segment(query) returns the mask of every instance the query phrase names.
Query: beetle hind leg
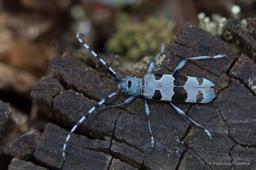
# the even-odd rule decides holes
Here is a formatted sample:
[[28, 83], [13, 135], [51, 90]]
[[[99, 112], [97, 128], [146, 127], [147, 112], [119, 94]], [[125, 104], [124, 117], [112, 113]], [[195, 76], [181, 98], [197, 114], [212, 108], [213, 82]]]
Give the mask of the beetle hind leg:
[[155, 143], [154, 138], [152, 131], [150, 120], [150, 114], [149, 107], [147, 103], [147, 101], [145, 98], [144, 109], [146, 115], [147, 121], [148, 131], [150, 135], [151, 141], [151, 147], [153, 148]]
[[212, 140], [212, 136], [210, 132], [205, 128], [197, 122], [187, 115], [186, 116], [185, 112], [171, 102], [169, 102], [170, 104], [179, 115], [183, 117], [197, 127], [203, 130], [204, 130], [205, 134], [206, 133], [210, 140]]

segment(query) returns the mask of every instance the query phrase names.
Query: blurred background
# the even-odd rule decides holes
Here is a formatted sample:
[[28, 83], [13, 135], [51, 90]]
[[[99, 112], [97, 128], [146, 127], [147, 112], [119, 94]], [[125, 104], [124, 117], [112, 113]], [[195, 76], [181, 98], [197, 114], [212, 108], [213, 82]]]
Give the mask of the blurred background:
[[[198, 26], [215, 35], [221, 34], [227, 18], [244, 18], [256, 16], [256, 0], [216, 0], [212, 1], [206, 0], [75, 0], [53, 0], [49, 1], [29, 0], [0, 0], [0, 100], [7, 102], [16, 110], [14, 120], [18, 125], [13, 136], [24, 133], [32, 126], [36, 126], [33, 120], [33, 114], [37, 111], [30, 97], [30, 92], [37, 80], [46, 73], [49, 61], [54, 57], [65, 55], [72, 55], [80, 47], [76, 44], [75, 33], [78, 31], [84, 33], [87, 41], [98, 52], [103, 54], [106, 57], [114, 54], [123, 66], [132, 69], [133, 67], [140, 68], [140, 64], [147, 61], [159, 48], [161, 43], [166, 43], [170, 42], [186, 23], [190, 23]], [[8, 158], [4, 162], [0, 154], [0, 169], [8, 164]]]

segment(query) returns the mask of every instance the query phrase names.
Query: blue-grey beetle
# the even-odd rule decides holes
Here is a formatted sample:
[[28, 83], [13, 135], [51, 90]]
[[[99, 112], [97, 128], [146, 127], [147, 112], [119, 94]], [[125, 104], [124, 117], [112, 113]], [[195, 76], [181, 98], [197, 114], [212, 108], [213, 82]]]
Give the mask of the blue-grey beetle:
[[102, 58], [92, 50], [89, 46], [83, 39], [81, 33], [77, 33], [76, 36], [78, 40], [83, 46], [83, 47], [89, 51], [91, 55], [99, 61], [99, 63], [103, 65], [118, 82], [118, 90], [109, 94], [107, 97], [102, 99], [85, 114], [81, 117], [79, 121], [75, 124], [67, 136], [63, 145], [62, 152], [63, 159], [65, 160], [65, 155], [67, 144], [70, 140], [71, 136], [81, 123], [85, 121], [87, 117], [95, 111], [99, 107], [105, 103], [106, 101], [115, 96], [120, 92], [122, 92], [129, 95], [129, 96], [124, 102], [114, 106], [126, 105], [130, 103], [135, 100], [139, 96], [144, 97], [144, 110], [147, 118], [148, 130], [150, 134], [151, 138], [151, 146], [154, 147], [154, 139], [151, 127], [149, 118], [150, 114], [149, 107], [147, 101], [154, 99], [168, 102], [179, 115], [183, 117], [197, 127], [205, 131], [210, 140], [212, 137], [211, 133], [201, 125], [195, 121], [177, 106], [173, 102], [196, 103], [208, 103], [212, 101], [215, 97], [214, 88], [214, 84], [210, 81], [206, 79], [202, 78], [187, 76], [186, 77], [176, 76], [177, 71], [184, 67], [188, 60], [193, 60], [216, 59], [224, 57], [226, 55], [221, 54], [213, 56], [199, 56], [188, 58], [183, 60], [177, 65], [172, 74], [168, 74], [156, 75], [153, 73], [156, 61], [160, 56], [164, 54], [164, 45], [162, 45], [160, 51], [150, 62], [148, 66], [147, 72], [143, 78], [134, 77], [130, 76], [121, 76]]

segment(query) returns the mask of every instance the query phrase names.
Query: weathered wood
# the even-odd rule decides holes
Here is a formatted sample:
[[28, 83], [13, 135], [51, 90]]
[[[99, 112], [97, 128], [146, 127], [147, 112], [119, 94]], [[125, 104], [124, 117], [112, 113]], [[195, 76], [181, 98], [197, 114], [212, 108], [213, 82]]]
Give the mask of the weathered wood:
[[40, 133], [36, 130], [30, 130], [30, 131], [22, 135], [13, 141], [8, 148], [8, 154], [14, 157], [18, 157], [21, 159], [31, 159], [33, 155], [35, 148], [37, 145], [39, 141], [39, 137]]
[[[239, 21], [241, 20], [235, 19], [229, 19], [227, 22], [227, 23], [223, 36], [224, 39], [237, 45], [241, 48], [243, 52], [249, 56], [251, 56], [255, 61], [256, 59], [256, 40], [254, 36], [255, 34], [255, 28], [253, 23], [253, 20], [251, 20], [244, 22]], [[252, 24], [245, 23], [248, 22]], [[247, 25], [249, 25], [248, 27], [247, 29]]]
[[[218, 76], [222, 73], [227, 71], [234, 59], [238, 57], [238, 53], [227, 43], [220, 39], [219, 37], [210, 35], [209, 33], [205, 32], [198, 28], [191, 25], [188, 25], [181, 33], [173, 43], [172, 42], [169, 51], [170, 55], [166, 58], [166, 62], [163, 63], [165, 67], [170, 69], [175, 67], [176, 63], [173, 56], [177, 56], [183, 58], [187, 58], [192, 56], [211, 55], [220, 54], [224, 54], [228, 56], [224, 59], [216, 60], [212, 60], [198, 61], [192, 62], [196, 65], [199, 66], [199, 70], [188, 68], [191, 66], [187, 66], [188, 69], [191, 69], [187, 74], [192, 72], [192, 74], [198, 75], [204, 70], [208, 71]], [[205, 73], [202, 75], [207, 76]]]
[[230, 72], [230, 76], [231, 76], [243, 82], [245, 86], [247, 86], [252, 92], [252, 93], [256, 94], [256, 66], [254, 61], [248, 57], [243, 55], [242, 55], [235, 64], [233, 68], [232, 68]]
[[112, 157], [108, 154], [103, 153], [107, 152], [110, 145], [110, 140], [106, 139], [107, 140], [90, 139], [86, 137], [79, 135], [74, 135], [68, 150], [68, 158], [64, 164], [63, 166], [63, 161], [61, 155], [61, 150], [63, 143], [62, 141], [64, 140], [68, 132], [58, 126], [51, 124], [46, 125], [44, 133], [42, 134], [42, 138], [36, 150], [34, 155], [36, 160], [49, 167], [54, 168], [60, 169], [62, 165], [64, 170], [65, 169], [107, 169], [110, 163]]
[[117, 159], [112, 159], [111, 164], [109, 168], [111, 170], [118, 170], [122, 169], [127, 170], [134, 170], [137, 169], [133, 167], [127, 164], [126, 164], [123, 162]]
[[30, 162], [25, 161], [15, 158], [11, 161], [11, 162], [8, 168], [10, 170], [47, 170], [46, 168], [39, 166], [36, 165]]
[[[202, 105], [179, 104], [191, 117], [208, 128], [214, 134], [211, 142], [204, 133], [180, 119], [168, 104], [152, 101], [150, 103], [152, 129], [157, 142], [153, 150], [150, 146], [150, 141], [143, 109], [143, 100], [140, 98], [125, 108], [105, 108], [91, 115], [87, 120], [72, 137], [67, 149], [66, 162], [62, 161], [61, 151], [65, 136], [70, 128], [79, 118], [83, 114], [100, 99], [116, 89], [116, 83], [108, 75], [89, 66], [84, 61], [74, 57], [62, 57], [54, 59], [50, 65], [48, 75], [40, 80], [32, 92], [32, 96], [38, 103], [39, 109], [43, 115], [54, 123], [47, 124], [34, 153], [35, 160], [46, 167], [52, 169], [60, 169], [63, 165], [63, 169], [186, 169], [208, 169], [217, 168], [222, 169], [234, 167], [255, 168], [255, 160], [252, 156], [255, 152], [255, 121], [256, 99], [254, 86], [256, 82], [254, 77], [255, 69], [255, 62], [244, 55], [240, 56], [239, 51], [227, 42], [196, 27], [188, 25], [170, 45], [160, 73], [167, 73], [174, 69], [175, 65], [184, 58], [201, 55], [227, 54], [226, 58], [217, 60], [192, 62], [178, 74], [205, 77], [216, 83], [217, 97], [212, 104]], [[243, 161], [245, 165], [241, 165], [239, 161]], [[117, 103], [122, 100], [117, 99]]]

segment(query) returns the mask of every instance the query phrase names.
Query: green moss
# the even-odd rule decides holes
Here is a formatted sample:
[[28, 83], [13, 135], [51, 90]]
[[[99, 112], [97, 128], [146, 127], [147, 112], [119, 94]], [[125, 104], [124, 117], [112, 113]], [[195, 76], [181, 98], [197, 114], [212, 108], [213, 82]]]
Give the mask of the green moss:
[[118, 14], [116, 21], [116, 31], [106, 45], [106, 49], [108, 53], [117, 54], [121, 56], [123, 60], [133, 61], [137, 61], [146, 55], [152, 55], [159, 50], [161, 43], [166, 43], [170, 41], [173, 35], [174, 23], [163, 18], [150, 17], [143, 21], [135, 21], [131, 19], [128, 15], [122, 14]]

